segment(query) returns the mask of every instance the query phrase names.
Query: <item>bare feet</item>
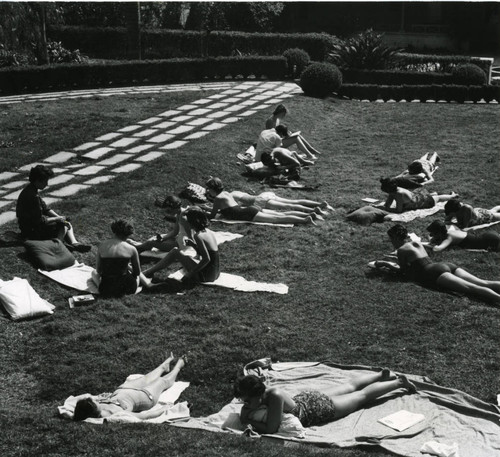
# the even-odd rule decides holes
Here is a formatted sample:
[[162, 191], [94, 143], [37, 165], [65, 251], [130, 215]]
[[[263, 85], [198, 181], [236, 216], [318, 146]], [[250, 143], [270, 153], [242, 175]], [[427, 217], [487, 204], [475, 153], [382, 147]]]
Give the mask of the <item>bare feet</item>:
[[309, 215], [315, 220], [320, 220], [324, 221], [324, 218], [319, 214], [315, 212], [313, 212]]
[[170, 365], [172, 361], [174, 358], [174, 356], [172, 352], [170, 352], [170, 354], [163, 363], [163, 368], [166, 373], [168, 373], [170, 370]]
[[399, 375], [398, 377], [402, 385], [408, 392], [408, 393], [412, 394], [417, 392], [417, 389], [415, 385], [407, 379], [407, 377], [403, 375]]
[[184, 354], [177, 360], [176, 365], [180, 367], [178, 368], [182, 368], [187, 364], [188, 360], [187, 356], [188, 355]]
[[320, 206], [322, 209], [326, 209], [330, 211], [334, 211], [334, 208], [325, 201], [323, 201]]
[[387, 368], [383, 368], [380, 373], [381, 373], [381, 380], [384, 381], [392, 380], [397, 378], [397, 376], [391, 370]]
[[309, 216], [305, 218], [305, 224], [311, 224], [316, 226], [318, 224], [316, 224], [311, 216]]
[[328, 213], [324, 211], [319, 207], [315, 207], [314, 210], [315, 213], [320, 215], [322, 216], [326, 216]]

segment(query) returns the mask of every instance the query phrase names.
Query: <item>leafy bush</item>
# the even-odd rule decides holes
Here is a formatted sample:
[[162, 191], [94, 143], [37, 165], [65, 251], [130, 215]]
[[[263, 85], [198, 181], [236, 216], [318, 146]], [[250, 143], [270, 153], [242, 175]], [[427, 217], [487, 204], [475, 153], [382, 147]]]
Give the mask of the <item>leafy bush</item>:
[[376, 84], [385, 85], [402, 85], [406, 84], [411, 85], [436, 84], [451, 84], [454, 82], [452, 74], [429, 72], [391, 70], [367, 70], [345, 69], [342, 71], [343, 83]]
[[342, 75], [337, 66], [329, 63], [322, 63], [316, 62], [308, 66], [303, 72], [300, 79], [300, 85], [305, 94], [316, 97], [325, 97], [335, 91], [338, 91], [342, 84]]
[[28, 65], [31, 63], [34, 63], [33, 58], [30, 59], [28, 55], [8, 50], [4, 49], [0, 44], [0, 68], [5, 67]]
[[293, 77], [298, 77], [307, 66], [310, 62], [310, 58], [309, 54], [305, 51], [301, 49], [297, 48], [287, 49], [282, 55], [287, 59], [288, 70], [289, 74]]
[[452, 69], [452, 73], [455, 83], [461, 85], [483, 85], [487, 83], [487, 78], [485, 72], [475, 64], [462, 64], [458, 65]]
[[400, 50], [388, 47], [382, 44], [382, 35], [375, 32], [371, 29], [368, 30], [337, 44], [333, 44], [333, 51], [328, 55], [328, 60], [343, 69], [383, 69], [390, 68], [393, 63], [398, 59], [397, 55]]
[[80, 53], [78, 49], [71, 51], [67, 49], [62, 46], [61, 42], [52, 41], [48, 41], [47, 46], [47, 50], [49, 58], [49, 63], [81, 63], [87, 61], [87, 57]]
[[392, 69], [407, 71], [429, 72], [442, 73], [451, 73], [452, 69], [458, 65], [468, 63], [472, 63], [478, 66], [488, 75], [492, 64], [491, 60], [478, 57], [472, 57], [456, 55], [441, 55], [419, 54], [411, 54], [402, 52], [398, 54], [398, 60], [392, 64]]

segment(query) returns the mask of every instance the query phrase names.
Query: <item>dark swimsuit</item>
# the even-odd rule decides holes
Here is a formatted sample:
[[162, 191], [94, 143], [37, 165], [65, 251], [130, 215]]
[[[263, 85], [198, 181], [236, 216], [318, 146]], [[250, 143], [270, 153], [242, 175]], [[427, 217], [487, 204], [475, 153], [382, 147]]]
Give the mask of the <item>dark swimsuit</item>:
[[429, 257], [425, 257], [416, 259], [408, 266], [406, 270], [415, 281], [427, 287], [437, 287], [437, 281], [440, 276], [445, 273], [454, 273], [458, 268], [455, 264], [448, 262], [432, 262]]
[[243, 207], [238, 205], [236, 206], [228, 207], [220, 210], [221, 215], [227, 219], [245, 221], [252, 221], [257, 214], [260, 210], [256, 206], [251, 206]]
[[136, 277], [129, 272], [128, 267], [131, 258], [124, 258], [118, 257], [116, 258], [101, 258], [102, 273], [101, 274], [101, 281], [99, 287], [99, 293], [105, 297], [119, 297], [125, 295], [136, 293], [137, 285]]
[[197, 273], [197, 277], [198, 281], [203, 282], [212, 282], [216, 280], [220, 275], [219, 262], [219, 252], [217, 251], [208, 250], [208, 251], [210, 257], [210, 261], [202, 270]]
[[424, 209], [431, 208], [435, 206], [435, 200], [426, 189], [419, 189], [414, 192], [412, 192], [413, 196], [412, 197], [412, 201], [404, 204], [404, 211], [420, 209]]
[[475, 234], [468, 232], [465, 238], [458, 244], [461, 248], [466, 249], [483, 249], [487, 250], [496, 251], [496, 252], [500, 250], [500, 235], [497, 233], [492, 231], [488, 231], [477, 234]]

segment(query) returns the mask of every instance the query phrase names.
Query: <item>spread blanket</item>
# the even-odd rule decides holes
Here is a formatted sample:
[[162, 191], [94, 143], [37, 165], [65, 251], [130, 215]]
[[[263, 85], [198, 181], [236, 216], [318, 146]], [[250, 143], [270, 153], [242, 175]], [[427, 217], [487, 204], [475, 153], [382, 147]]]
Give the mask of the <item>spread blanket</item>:
[[98, 294], [98, 288], [92, 277], [92, 272], [95, 271], [93, 267], [80, 263], [76, 262], [73, 266], [64, 269], [58, 270], [47, 271], [39, 269], [38, 272], [63, 285], [83, 292]]
[[[417, 387], [418, 392], [412, 395], [404, 394], [399, 390], [385, 396], [363, 409], [337, 421], [321, 426], [306, 428], [304, 438], [285, 436], [281, 434], [265, 436], [325, 446], [353, 447], [359, 445], [377, 445], [395, 454], [410, 457], [422, 457], [420, 450], [424, 444], [434, 441], [449, 446], [456, 443], [460, 456], [489, 457], [500, 456], [500, 409], [493, 404], [489, 404], [460, 391], [440, 386], [434, 383], [427, 377], [407, 374]], [[283, 390], [293, 396], [303, 390], [318, 390], [328, 394], [329, 389], [338, 384], [346, 382], [353, 377], [379, 370], [379, 368], [364, 366], [342, 365], [330, 362], [316, 363], [293, 362], [272, 364], [271, 368], [257, 368], [266, 378], [266, 383]], [[234, 419], [239, 412], [242, 404], [234, 400], [218, 413], [207, 417], [191, 418], [186, 422], [173, 424], [178, 427], [200, 429], [219, 432], [243, 433], [243, 428]], [[424, 420], [401, 432], [382, 424], [378, 420], [401, 410], [425, 415]]]
[[[269, 292], [281, 294], [288, 294], [288, 286], [281, 283], [266, 283], [254, 281], [249, 281], [242, 277], [237, 275], [226, 273], [220, 273], [219, 277], [216, 281], [210, 282], [203, 282], [202, 285], [209, 286], [217, 286], [231, 289], [242, 292], [255, 292], [259, 291], [264, 292]], [[169, 275], [169, 279], [181, 280], [185, 273], [185, 269], [181, 269]]]
[[421, 209], [408, 211], [398, 214], [389, 214], [384, 217], [384, 220], [388, 221], [397, 222], [408, 222], [413, 220], [417, 218], [423, 218], [436, 213], [441, 210], [445, 210], [444, 209], [445, 202], [438, 202], [431, 208]]
[[[165, 391], [160, 395], [158, 403], [152, 410], [167, 405], [171, 406], [163, 413], [157, 417], [149, 419], [141, 419], [124, 411], [105, 418], [89, 418], [84, 421], [95, 424], [101, 424], [105, 422], [128, 423], [134, 423], [138, 422], [145, 423], [157, 423], [170, 422], [178, 420], [183, 420], [189, 417], [189, 409], [186, 402], [181, 402], [174, 405], [183, 391], [189, 386], [189, 382], [184, 382], [176, 381], [173, 386]], [[65, 400], [64, 405], [58, 407], [59, 414], [64, 418], [72, 420], [77, 400], [75, 396], [70, 396]], [[134, 374], [129, 376], [126, 380], [131, 380], [143, 375]], [[105, 397], [109, 394], [100, 394]]]

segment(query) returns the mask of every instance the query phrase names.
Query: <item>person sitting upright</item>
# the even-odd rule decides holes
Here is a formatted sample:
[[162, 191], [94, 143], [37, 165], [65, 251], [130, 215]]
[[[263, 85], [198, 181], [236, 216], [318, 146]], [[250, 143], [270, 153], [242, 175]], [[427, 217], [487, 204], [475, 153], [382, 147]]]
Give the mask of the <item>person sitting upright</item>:
[[458, 227], [462, 229], [484, 224], [490, 224], [497, 221], [500, 221], [500, 206], [497, 206], [490, 209], [478, 208], [474, 208], [470, 205], [464, 203], [455, 198], [446, 203], [445, 208], [444, 207], [447, 222], [451, 222], [453, 218], [456, 218], [456, 223]]
[[288, 146], [295, 143], [300, 152], [306, 155], [308, 159], [315, 160], [316, 156], [306, 147], [299, 137], [290, 136], [287, 126], [282, 124], [271, 129], [263, 130], [260, 134], [256, 144], [256, 148], [255, 161], [260, 161], [261, 157], [264, 152], [270, 152], [275, 148], [283, 146], [283, 139], [290, 137], [292, 141], [287, 141]]
[[213, 200], [213, 206], [209, 216], [212, 220], [219, 213], [225, 218], [238, 221], [261, 222], [279, 224], [277, 223], [300, 224], [314, 224], [314, 219], [322, 217], [315, 213], [309, 214], [295, 211], [281, 212], [270, 210], [262, 209], [256, 206], [240, 206], [230, 192], [225, 191], [221, 179], [212, 177], [205, 183], [209, 195]]
[[[313, 147], [304, 137], [300, 132], [295, 132], [293, 133], [289, 133], [282, 139], [283, 147], [287, 148], [292, 145], [296, 143], [299, 148], [301, 147], [306, 149], [312, 154], [318, 155], [322, 153]], [[283, 104], [279, 104], [275, 109], [270, 117], [266, 120], [265, 127], [267, 129], [274, 128], [278, 126], [287, 114], [288, 112], [287, 108]], [[300, 147], [297, 143], [301, 143]]]
[[65, 242], [70, 249], [80, 252], [88, 252], [92, 246], [82, 244], [77, 241], [72, 227], [67, 217], [58, 215], [55, 211], [48, 207], [44, 201], [40, 196], [38, 191], [47, 188], [48, 180], [55, 174], [51, 169], [43, 165], [37, 165], [30, 170], [29, 177], [30, 183], [23, 189], [18, 198], [16, 208], [16, 214], [22, 238], [29, 240], [44, 240], [57, 238]]

